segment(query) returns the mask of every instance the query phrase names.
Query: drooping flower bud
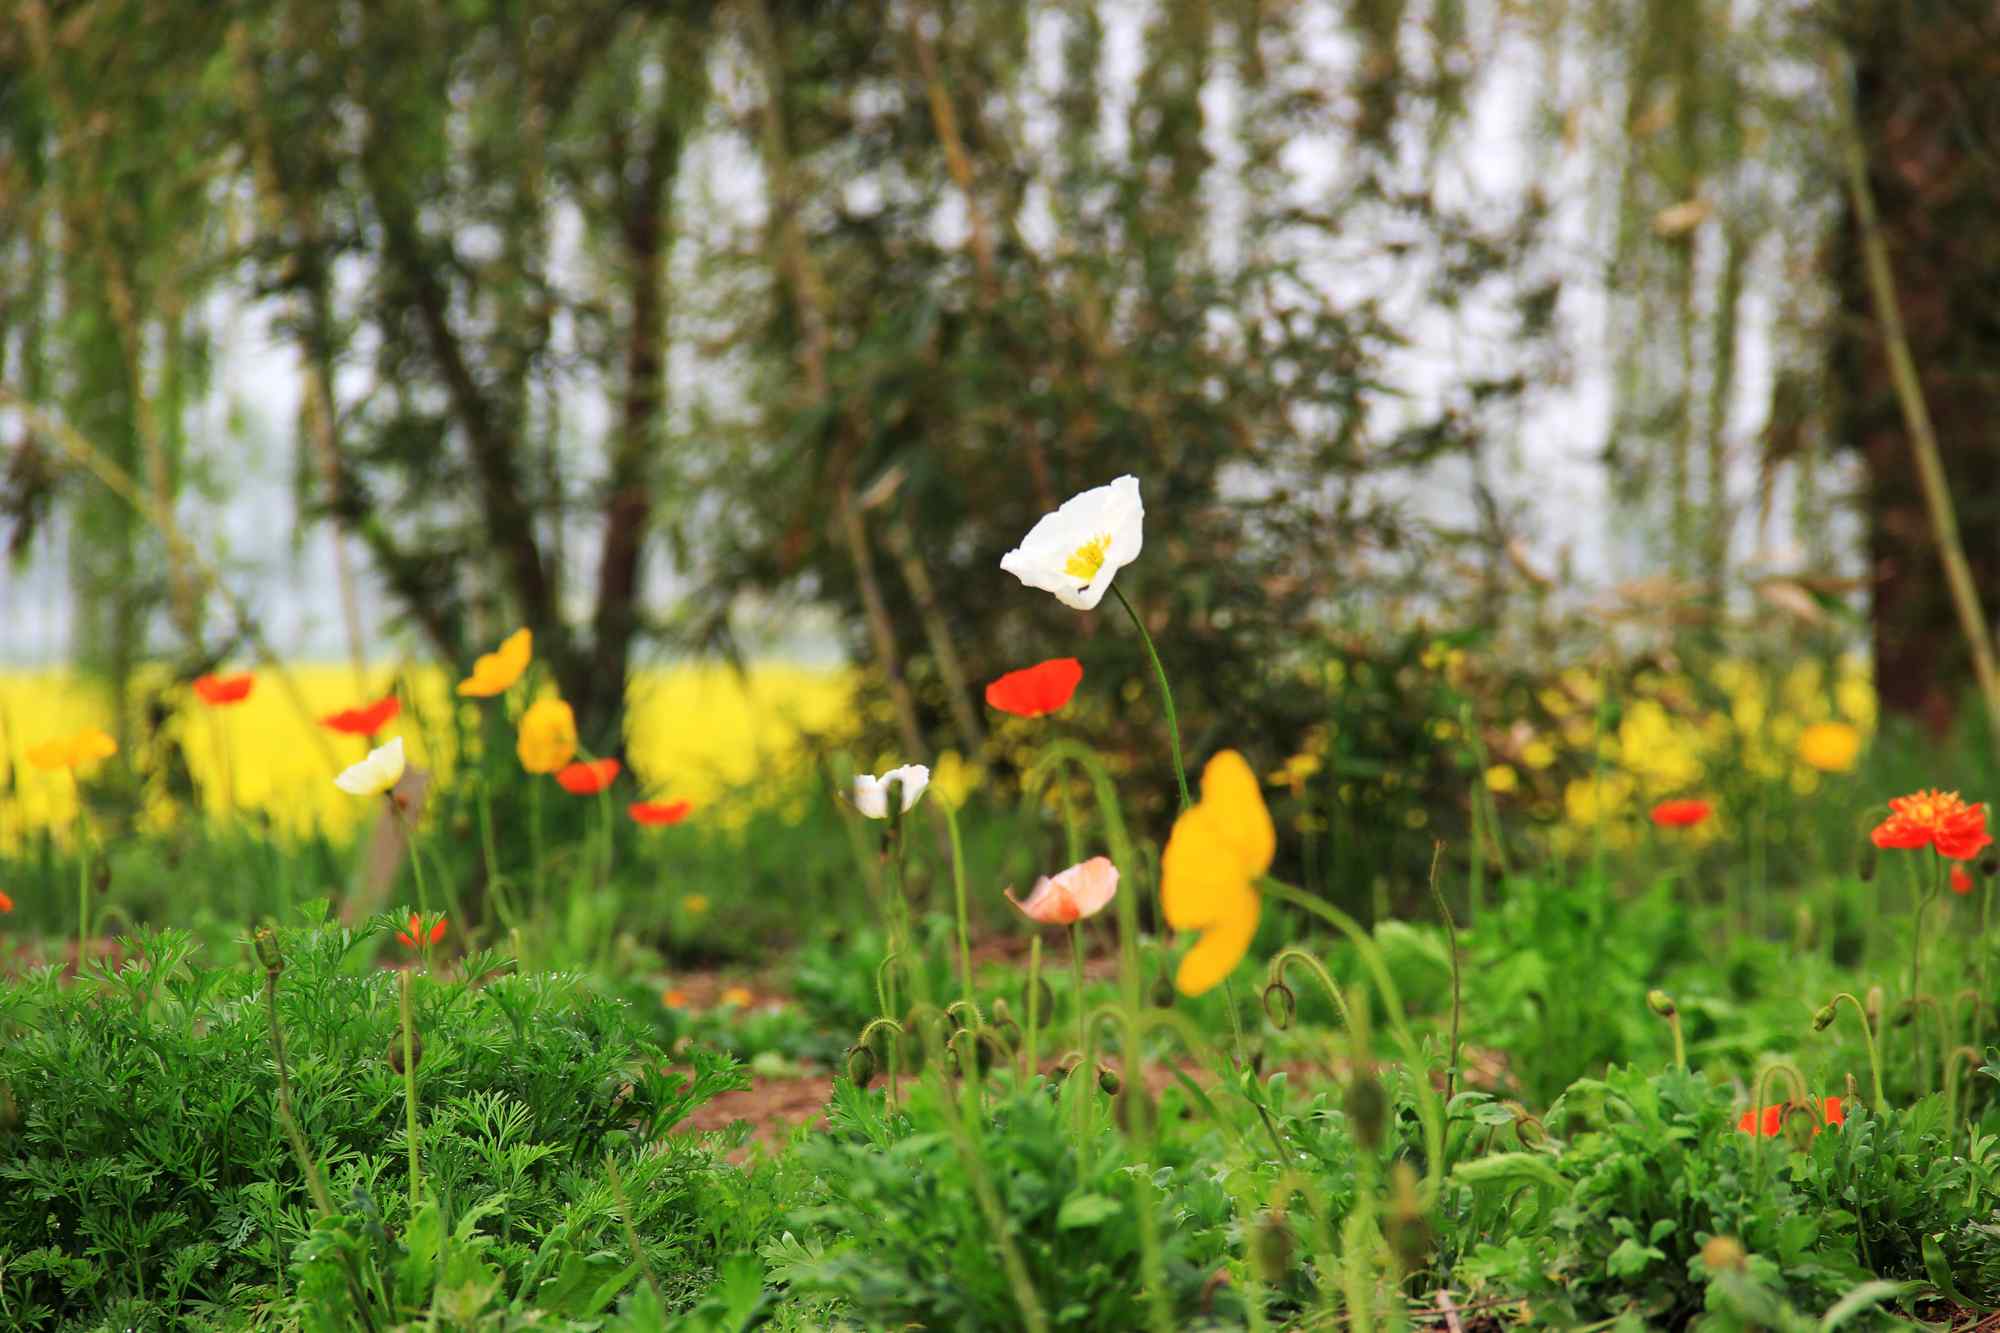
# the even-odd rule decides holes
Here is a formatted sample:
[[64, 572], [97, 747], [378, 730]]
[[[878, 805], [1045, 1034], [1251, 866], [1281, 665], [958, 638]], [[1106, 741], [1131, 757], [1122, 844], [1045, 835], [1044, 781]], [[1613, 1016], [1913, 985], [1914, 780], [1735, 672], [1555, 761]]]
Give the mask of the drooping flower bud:
[[1992, 878], [2000, 874], [2000, 852], [1990, 847], [1981, 855], [1976, 867], [1982, 876]]
[[[399, 1075], [406, 1073], [403, 1035], [400, 1030], [393, 1034], [388, 1045], [387, 1062], [395, 1073]], [[421, 1064], [423, 1056], [423, 1045], [421, 1035], [413, 1030], [410, 1035], [412, 1067]]]
[[1119, 1073], [1108, 1066], [1100, 1065], [1098, 1069], [1097, 1080], [1100, 1090], [1108, 1095], [1116, 1096], [1120, 1092], [1123, 1085], [1123, 1081]]
[[1812, 1023], [1812, 1031], [1817, 1032], [1823, 1031], [1834, 1023], [1836, 1019], [1836, 1007], [1835, 1003], [1829, 1003], [1816, 1011], [1813, 1016]]
[[256, 954], [260, 962], [268, 973], [275, 974], [281, 972], [285, 966], [276, 931], [268, 925], [258, 927], [253, 934], [253, 942]]
[[1654, 988], [1647, 993], [1646, 1000], [1649, 1008], [1657, 1015], [1663, 1018], [1674, 1018], [1677, 1013], [1677, 1007], [1671, 996], [1662, 989]]
[[1741, 1243], [1732, 1237], [1715, 1236], [1705, 1243], [1701, 1252], [1702, 1260], [1712, 1272], [1742, 1272], [1747, 1270], [1747, 1253]]
[[1149, 997], [1152, 1005], [1157, 1008], [1171, 1008], [1176, 1001], [1177, 990], [1170, 977], [1162, 972], [1155, 980], [1150, 989]]
[[867, 1088], [879, 1072], [879, 1060], [871, 1046], [858, 1044], [848, 1048], [845, 1059], [847, 1075], [857, 1088]]
[[1281, 979], [1268, 984], [1263, 993], [1263, 1004], [1268, 1020], [1280, 1031], [1288, 1030], [1295, 1018], [1297, 1005], [1295, 994]]

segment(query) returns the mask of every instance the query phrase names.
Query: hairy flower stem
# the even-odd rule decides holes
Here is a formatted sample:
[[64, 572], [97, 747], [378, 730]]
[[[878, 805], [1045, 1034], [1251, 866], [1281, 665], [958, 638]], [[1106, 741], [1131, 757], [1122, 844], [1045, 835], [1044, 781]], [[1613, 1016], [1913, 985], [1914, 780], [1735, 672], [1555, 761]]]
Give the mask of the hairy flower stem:
[[1880, 1115], [1886, 1104], [1884, 1096], [1879, 1056], [1876, 1039], [1866, 1008], [1858, 998], [1847, 992], [1837, 993], [1829, 1002], [1828, 1009], [1835, 1009], [1842, 1000], [1847, 1001], [1854, 1009], [1861, 1027], [1870, 1066], [1873, 1101], [1872, 1108]]
[[542, 798], [542, 784], [531, 775], [529, 786], [529, 831], [531, 858], [533, 863], [533, 892], [529, 912], [530, 919], [540, 916], [547, 903], [547, 884], [544, 843]]
[[1039, 1068], [1038, 1047], [1039, 1024], [1042, 1016], [1039, 1011], [1041, 995], [1041, 935], [1037, 933], [1031, 937], [1025, 1005], [1027, 1014], [1024, 1045], [1025, 1066], [1024, 1079], [1033, 1077]]
[[266, 967], [264, 995], [277, 1078], [276, 1108], [282, 1125], [316, 1207], [323, 1219], [334, 1217], [334, 1210], [314, 1159], [294, 1113], [284, 1040], [277, 1002], [277, 984], [283, 964], [275, 955], [275, 937], [271, 935], [270, 953], [265, 955]]
[[490, 785], [482, 774], [477, 783], [477, 808], [487, 891], [495, 911], [503, 926], [510, 934], [519, 927], [504, 890], [503, 879], [498, 863], [497, 846], [493, 823]]
[[613, 1152], [607, 1150], [605, 1157], [608, 1182], [619, 1213], [625, 1237], [635, 1263], [643, 1274], [656, 1299], [664, 1307], [666, 1299], [655, 1274], [647, 1258], [632, 1215], [632, 1211]]
[[[90, 924], [90, 870], [91, 858], [90, 843], [86, 833], [80, 831], [85, 828], [80, 787], [77, 788], [79, 836], [78, 842], [79, 881], [78, 945], [74, 976], [80, 982], [82, 978], [87, 952]], [[76, 786], [73, 771], [72, 782]]]
[[1076, 1015], [1078, 1052], [1087, 1061], [1089, 1044], [1087, 1035], [1088, 1015], [1085, 997], [1084, 952], [1080, 923], [1071, 923], [1068, 928], [1071, 946], [1072, 992]]
[[1126, 611], [1140, 637], [1148, 655], [1162, 699], [1164, 718], [1182, 809], [1189, 807], [1192, 803], [1182, 756], [1177, 715], [1168, 679], [1151, 637], [1138, 614], [1122, 591], [1113, 583], [1112, 591]]
[[982, 1026], [984, 1021], [977, 1004], [974, 987], [969, 941], [969, 922], [965, 865], [961, 839], [955, 813], [949, 803], [939, 798], [934, 804], [945, 823], [950, 847], [955, 902], [962, 995], [972, 1013], [975, 1028]]
[[413, 1215], [422, 1196], [422, 1180], [419, 1161], [415, 1039], [412, 1012], [412, 974], [407, 968], [399, 972], [399, 991], [409, 1177], [410, 1181], [410, 1207]]

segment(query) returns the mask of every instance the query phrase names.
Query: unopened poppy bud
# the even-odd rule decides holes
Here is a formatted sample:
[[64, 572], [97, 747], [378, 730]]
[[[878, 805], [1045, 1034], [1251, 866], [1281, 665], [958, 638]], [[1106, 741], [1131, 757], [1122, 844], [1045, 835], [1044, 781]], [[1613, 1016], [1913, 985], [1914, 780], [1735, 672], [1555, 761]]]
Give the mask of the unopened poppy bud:
[[1010, 1008], [1004, 997], [996, 997], [992, 1003], [991, 1016], [992, 1021], [996, 1026], [1011, 1021]]
[[971, 1008], [966, 1001], [961, 1000], [955, 1002], [948, 1007], [945, 1012], [951, 1028], [955, 1032], [968, 1026]]
[[1879, 1026], [1885, 995], [1882, 986], [1871, 986], [1865, 994], [1863, 1007], [1871, 1027]]
[[1744, 1272], [1747, 1268], [1747, 1254], [1741, 1243], [1732, 1237], [1715, 1236], [1704, 1244], [1701, 1254], [1702, 1260], [1712, 1272]]
[[1381, 1084], [1371, 1071], [1357, 1074], [1350, 1082], [1346, 1091], [1344, 1108], [1357, 1144], [1371, 1152], [1378, 1149], [1383, 1141], [1388, 1111], [1387, 1096]]
[[[387, 1053], [387, 1062], [398, 1075], [406, 1073], [403, 1034], [399, 1031], [391, 1037]], [[413, 1030], [410, 1035], [412, 1066], [420, 1064], [423, 1057], [423, 1043], [420, 1035]]]
[[1677, 1013], [1677, 1008], [1671, 996], [1662, 989], [1654, 988], [1647, 993], [1646, 1000], [1649, 1008], [1657, 1015], [1663, 1018], [1674, 1018]]
[[1295, 993], [1280, 979], [1269, 984], [1263, 992], [1263, 1004], [1267, 1017], [1272, 1024], [1281, 1031], [1289, 1029], [1295, 1017], [1297, 1005]]
[[253, 943], [257, 957], [267, 972], [275, 974], [283, 970], [284, 962], [276, 933], [270, 926], [262, 926], [257, 928], [253, 934]]
[[1836, 1004], [1829, 1003], [1815, 1012], [1812, 1021], [1812, 1030], [1816, 1032], [1823, 1031], [1834, 1023], [1836, 1019]]
[[1977, 864], [1978, 871], [1983, 877], [1992, 878], [2000, 874], [2000, 854], [1990, 847], [1981, 856]]
[[1150, 1001], [1155, 1008], [1171, 1008], [1176, 1001], [1177, 991], [1171, 979], [1163, 973], [1158, 976], [1150, 989]]
[[871, 1046], [857, 1044], [846, 1051], [846, 1073], [857, 1088], [867, 1088], [878, 1074], [879, 1060]]
[[1265, 1214], [1259, 1224], [1253, 1242], [1252, 1255], [1260, 1281], [1270, 1285], [1282, 1283], [1290, 1270], [1293, 1246], [1291, 1232], [1284, 1213], [1278, 1209]]
[[1430, 1252], [1433, 1238], [1431, 1226], [1419, 1199], [1414, 1168], [1407, 1161], [1400, 1161], [1395, 1165], [1391, 1206], [1384, 1222], [1384, 1235], [1405, 1274], [1422, 1268]]
[[1116, 1071], [1107, 1066], [1099, 1065], [1097, 1080], [1100, 1090], [1106, 1094], [1116, 1096], [1122, 1089], [1122, 1079]]

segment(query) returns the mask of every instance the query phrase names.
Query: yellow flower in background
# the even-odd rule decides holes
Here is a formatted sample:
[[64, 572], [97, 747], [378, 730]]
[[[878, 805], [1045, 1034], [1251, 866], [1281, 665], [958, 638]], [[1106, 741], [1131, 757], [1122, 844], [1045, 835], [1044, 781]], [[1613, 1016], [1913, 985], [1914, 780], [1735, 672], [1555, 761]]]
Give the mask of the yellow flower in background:
[[1489, 789], [1498, 794], [1510, 794], [1519, 789], [1519, 778], [1515, 768], [1503, 763], [1490, 766], [1485, 772], [1485, 782]]
[[471, 675], [457, 685], [457, 693], [462, 696], [486, 698], [506, 692], [525, 672], [532, 658], [532, 634], [523, 627], [507, 637], [493, 653], [485, 654], [476, 659]]
[[1262, 904], [1253, 882], [1267, 871], [1275, 853], [1275, 831], [1255, 774], [1240, 753], [1225, 749], [1209, 760], [1201, 779], [1201, 799], [1177, 818], [1161, 860], [1161, 907], [1167, 923], [1174, 929], [1201, 931], [1200, 939], [1181, 961], [1175, 984], [1185, 995], [1200, 995], [1221, 982], [1246, 955], [1259, 919]]
[[531, 774], [550, 774], [567, 765], [576, 753], [578, 738], [573, 711], [567, 703], [556, 697], [545, 697], [532, 704], [521, 718], [517, 738], [517, 754], [524, 769]]
[[1802, 731], [1798, 739], [1798, 756], [1813, 769], [1828, 773], [1843, 773], [1851, 771], [1857, 762], [1861, 746], [1861, 735], [1857, 728], [1845, 722], [1829, 721], [1812, 724]]
[[1536, 739], [1528, 742], [1522, 747], [1520, 754], [1521, 763], [1530, 768], [1538, 770], [1545, 769], [1553, 765], [1558, 757], [1554, 746], [1545, 740]]
[[754, 1003], [755, 995], [749, 988], [739, 985], [733, 985], [720, 992], [719, 1001], [724, 1007], [747, 1007]]
[[85, 764], [114, 755], [118, 748], [115, 739], [101, 729], [88, 726], [68, 737], [51, 740], [29, 748], [26, 755], [30, 764], [43, 771], [52, 772], [63, 769], [74, 770]]
[[984, 783], [987, 774], [983, 766], [969, 763], [955, 750], [948, 750], [940, 755], [931, 779], [931, 788], [954, 809], [961, 808], [970, 794]]
[[691, 916], [698, 916], [706, 913], [709, 909], [711, 904], [707, 896], [697, 893], [684, 895], [681, 901], [681, 905], [684, 912]]
[[1267, 776], [1266, 780], [1270, 785], [1289, 787], [1295, 797], [1302, 796], [1306, 783], [1323, 769], [1323, 762], [1317, 754], [1302, 752], [1291, 756], [1284, 765]]

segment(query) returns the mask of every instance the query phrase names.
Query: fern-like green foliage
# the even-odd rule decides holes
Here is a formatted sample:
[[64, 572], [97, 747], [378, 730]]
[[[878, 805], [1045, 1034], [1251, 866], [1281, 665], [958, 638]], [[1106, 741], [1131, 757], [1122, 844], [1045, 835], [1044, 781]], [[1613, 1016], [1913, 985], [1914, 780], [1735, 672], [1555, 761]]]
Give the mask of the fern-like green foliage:
[[742, 1081], [729, 1060], [697, 1053], [690, 1072], [672, 1073], [638, 1017], [573, 974], [513, 975], [511, 959], [478, 953], [445, 975], [417, 972], [412, 989], [422, 1190], [412, 1211], [403, 1078], [389, 1060], [401, 1037], [397, 974], [375, 965], [387, 918], [354, 929], [308, 913], [315, 924], [278, 933], [284, 965], [274, 988], [296, 1118], [336, 1212], [319, 1218], [278, 1116], [278, 1079], [263, 969], [204, 960], [186, 932], [168, 930], [125, 942], [126, 964], [73, 982], [47, 968], [0, 992], [0, 1230], [9, 1259], [0, 1268], [0, 1305], [15, 1328], [204, 1326], [267, 1317], [319, 1327], [387, 1326], [423, 1314], [434, 1300], [469, 1322], [495, 1309], [595, 1316], [650, 1274], [680, 1304], [716, 1267], [694, 1202], [716, 1163], [703, 1146], [665, 1133], [698, 1103]]

